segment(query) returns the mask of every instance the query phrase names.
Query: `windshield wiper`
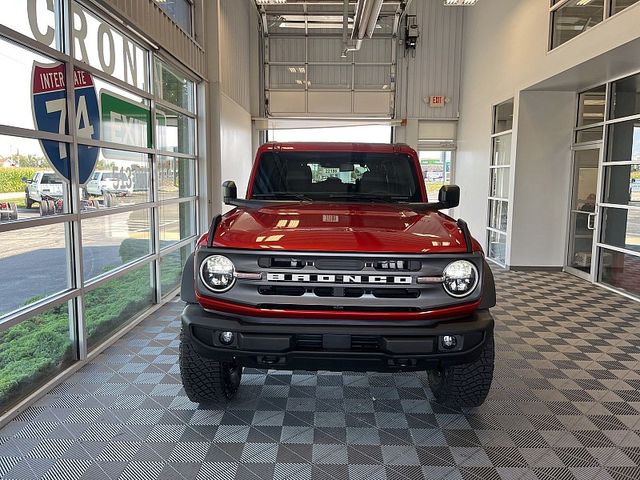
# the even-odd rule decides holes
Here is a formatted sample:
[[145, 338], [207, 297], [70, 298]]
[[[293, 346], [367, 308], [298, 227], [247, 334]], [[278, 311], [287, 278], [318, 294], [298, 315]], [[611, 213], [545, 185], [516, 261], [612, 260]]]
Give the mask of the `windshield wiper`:
[[312, 198], [302, 193], [282, 192], [270, 192], [266, 193], [257, 193], [252, 195], [252, 197], [259, 198], [268, 198], [279, 199], [278, 197], [282, 198], [291, 199], [296, 199], [302, 201], [313, 201]]
[[367, 201], [375, 201], [387, 203], [398, 201], [406, 201], [410, 199], [405, 196], [375, 195], [377, 194], [329, 194], [327, 198], [334, 199], [358, 200]]

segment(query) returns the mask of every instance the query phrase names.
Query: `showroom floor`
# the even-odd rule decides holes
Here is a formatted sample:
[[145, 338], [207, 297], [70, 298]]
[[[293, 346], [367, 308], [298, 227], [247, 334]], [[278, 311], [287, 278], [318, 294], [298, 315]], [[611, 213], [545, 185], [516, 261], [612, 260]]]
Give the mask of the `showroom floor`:
[[640, 479], [640, 305], [565, 274], [497, 272], [499, 303], [495, 309], [497, 354], [496, 373], [491, 394], [482, 407], [468, 413], [451, 410], [434, 402], [424, 373], [394, 375], [384, 374], [280, 372], [245, 371], [239, 398], [225, 410], [199, 409], [182, 394], [177, 363], [180, 303], [176, 301], [150, 317], [96, 359], [0, 431], [0, 479], [52, 478], [121, 479], [363, 479]]

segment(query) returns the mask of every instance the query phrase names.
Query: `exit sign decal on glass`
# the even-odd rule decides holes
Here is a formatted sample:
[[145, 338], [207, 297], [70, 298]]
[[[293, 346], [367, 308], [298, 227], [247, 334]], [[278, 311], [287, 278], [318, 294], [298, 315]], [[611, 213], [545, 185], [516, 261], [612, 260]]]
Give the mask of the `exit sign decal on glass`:
[[439, 96], [430, 96], [429, 99], [429, 106], [431, 107], [440, 108], [444, 107], [445, 103], [445, 96], [437, 95]]

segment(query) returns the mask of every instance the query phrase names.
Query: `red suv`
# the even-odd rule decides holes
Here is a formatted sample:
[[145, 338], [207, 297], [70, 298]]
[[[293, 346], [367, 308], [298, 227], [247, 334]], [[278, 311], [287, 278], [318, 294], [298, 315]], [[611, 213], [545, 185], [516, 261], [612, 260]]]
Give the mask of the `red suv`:
[[224, 202], [237, 208], [214, 219], [207, 234], [203, 235], [184, 269], [181, 297], [188, 304], [182, 315], [180, 366], [186, 394], [195, 402], [223, 402], [231, 399], [239, 387], [243, 368], [360, 371], [427, 371], [436, 400], [456, 406], [469, 407], [481, 405], [489, 392], [494, 368], [493, 318], [488, 310], [496, 304], [494, 282], [480, 245], [471, 237], [466, 223], [439, 212], [459, 205], [459, 187], [442, 186], [437, 201], [428, 202], [416, 151], [404, 145], [317, 143], [268, 143], [259, 148], [245, 199], [238, 199], [234, 182], [224, 183]]

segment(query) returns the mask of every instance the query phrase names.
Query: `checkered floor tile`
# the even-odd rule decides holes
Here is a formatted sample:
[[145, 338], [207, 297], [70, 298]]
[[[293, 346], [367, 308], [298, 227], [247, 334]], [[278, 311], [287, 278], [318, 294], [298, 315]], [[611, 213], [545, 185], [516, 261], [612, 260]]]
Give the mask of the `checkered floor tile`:
[[496, 373], [491, 394], [483, 407], [468, 411], [455, 411], [435, 402], [423, 372], [402, 375], [289, 371], [245, 371], [239, 396], [226, 410], [202, 409], [188, 400], [181, 388], [177, 363], [180, 302], [173, 302], [151, 317], [0, 431], [0, 479], [47, 479], [313, 479], [597, 479], [638, 480], [640, 476], [640, 305], [565, 274], [497, 272], [499, 299], [495, 309], [497, 357]]

